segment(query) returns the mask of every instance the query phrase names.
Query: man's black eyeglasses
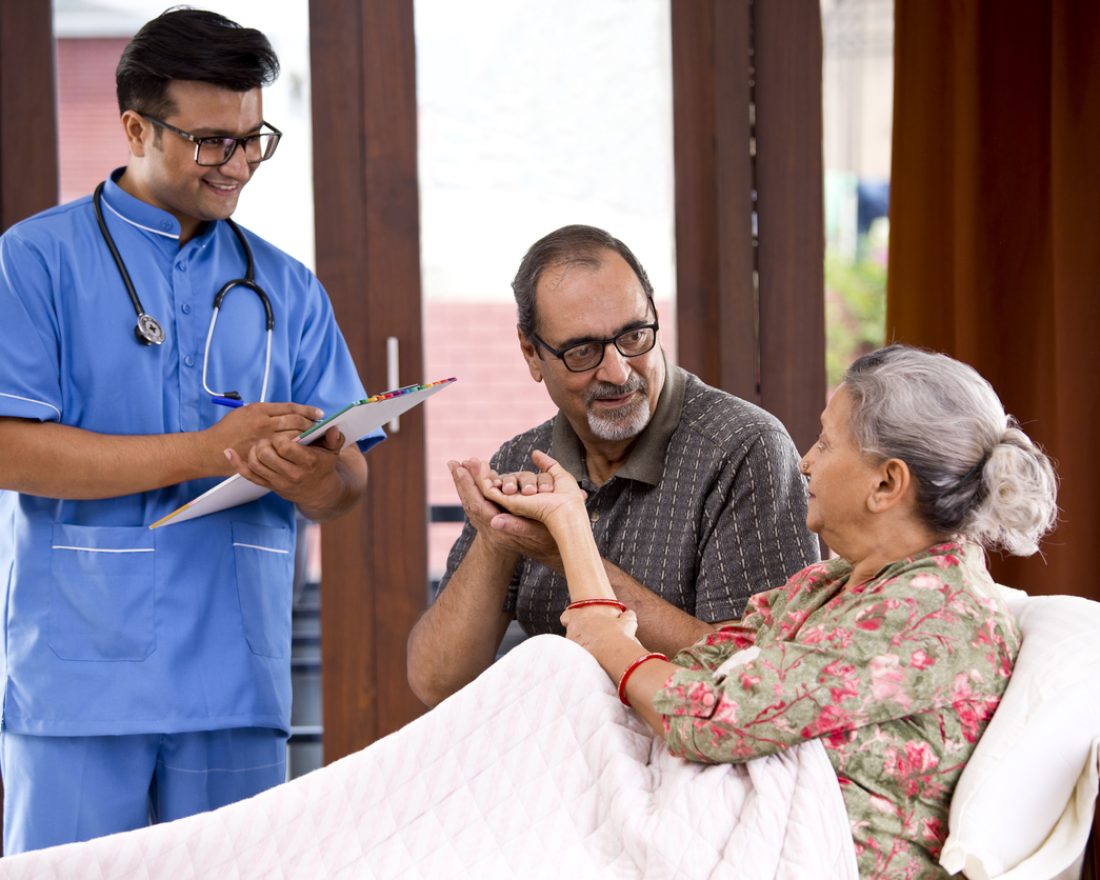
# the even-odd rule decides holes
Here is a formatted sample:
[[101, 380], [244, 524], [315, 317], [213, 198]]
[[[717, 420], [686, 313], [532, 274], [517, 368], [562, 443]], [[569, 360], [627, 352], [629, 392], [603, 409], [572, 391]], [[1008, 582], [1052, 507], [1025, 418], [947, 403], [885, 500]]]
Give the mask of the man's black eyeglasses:
[[651, 300], [654, 313], [653, 323], [632, 327], [614, 337], [584, 340], [561, 349], [555, 349], [533, 332], [530, 337], [540, 346], [561, 360], [567, 369], [573, 372], [584, 372], [598, 367], [602, 362], [608, 344], [613, 344], [619, 353], [626, 358], [633, 358], [646, 354], [654, 348], [659, 327], [656, 309]]
[[195, 144], [195, 161], [199, 166], [214, 167], [224, 165], [232, 158], [238, 146], [242, 147], [246, 161], [251, 166], [269, 159], [273, 155], [282, 136], [282, 132], [265, 122], [260, 124], [268, 130], [242, 137], [220, 136], [196, 136], [159, 119], [143, 113], [138, 113], [145, 119], [155, 125], [165, 129]]

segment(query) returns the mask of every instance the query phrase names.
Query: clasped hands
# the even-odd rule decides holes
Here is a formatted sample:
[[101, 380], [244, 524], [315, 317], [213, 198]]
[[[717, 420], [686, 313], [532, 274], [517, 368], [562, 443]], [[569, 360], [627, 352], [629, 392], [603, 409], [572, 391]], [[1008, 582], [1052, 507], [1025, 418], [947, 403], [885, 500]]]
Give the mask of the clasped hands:
[[[594, 542], [568, 542], [570, 537], [590, 531], [585, 501], [587, 496], [570, 473], [546, 453], [535, 451], [531, 458], [538, 470], [498, 474], [486, 462], [476, 459], [448, 463], [465, 512], [478, 534], [498, 552], [518, 557], [526, 556], [568, 576], [571, 569], [558, 544], [566, 548], [566, 557], [571, 556], [578, 570], [585, 570], [582, 562], [596, 563], [587, 570], [599, 570], [602, 584], [569, 582], [570, 598], [608, 597], [612, 595]], [[626, 635], [634, 639], [638, 620], [633, 611], [622, 612], [606, 605], [592, 605], [563, 611], [561, 619], [570, 639], [593, 651], [603, 639]], [[587, 560], [577, 558], [586, 553], [591, 555]]]
[[517, 509], [518, 500], [536, 496], [540, 479], [548, 495], [554, 488], [553, 477], [548, 473], [523, 472], [501, 476], [494, 471], [487, 462], [472, 457], [461, 462], [453, 461], [448, 462], [454, 484], [468, 520], [478, 533], [478, 537], [492, 552], [508, 558], [514, 563], [522, 556], [532, 559], [560, 573], [563, 569], [556, 542], [543, 522], [530, 513]]

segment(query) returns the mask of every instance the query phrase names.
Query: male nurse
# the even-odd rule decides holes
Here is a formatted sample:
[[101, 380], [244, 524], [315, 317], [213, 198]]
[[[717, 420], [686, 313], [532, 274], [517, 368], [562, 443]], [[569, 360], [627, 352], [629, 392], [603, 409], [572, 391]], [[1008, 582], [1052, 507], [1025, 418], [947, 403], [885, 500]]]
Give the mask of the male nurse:
[[[291, 605], [296, 513], [320, 522], [344, 513], [362, 497], [368, 477], [363, 453], [381, 434], [346, 447], [336, 428], [313, 446], [294, 442], [319, 417], [365, 395], [324, 290], [308, 268], [230, 220], [244, 186], [275, 152], [282, 133], [263, 116], [262, 88], [278, 75], [278, 60], [264, 34], [207, 11], [178, 7], [147, 23], [124, 49], [116, 74], [119, 109], [130, 158], [91, 195], [24, 220], [0, 236], [0, 575], [3, 579], [3, 719], [0, 741], [6, 854], [96, 837], [219, 807], [283, 782], [290, 720]], [[153, 531], [148, 526], [234, 472], [272, 491], [257, 501]]]

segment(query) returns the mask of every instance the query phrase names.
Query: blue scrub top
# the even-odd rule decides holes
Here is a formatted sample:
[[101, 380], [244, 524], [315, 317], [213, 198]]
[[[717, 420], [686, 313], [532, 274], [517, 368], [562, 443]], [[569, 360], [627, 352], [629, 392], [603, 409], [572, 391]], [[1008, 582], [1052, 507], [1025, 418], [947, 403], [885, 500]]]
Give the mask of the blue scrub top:
[[[176, 732], [250, 726], [290, 729], [291, 602], [295, 536], [295, 507], [272, 493], [245, 505], [151, 532], [147, 526], [219, 482], [214, 477], [129, 496], [93, 501], [67, 501], [0, 491], [0, 576], [3, 580], [3, 727], [14, 732], [49, 736]], [[246, 255], [226, 223], [211, 222], [181, 249], [178, 223], [171, 215], [130, 196], [116, 184], [120, 169], [104, 187], [103, 214], [147, 312], [161, 322], [167, 337], [162, 346], [141, 346], [133, 335], [136, 315], [96, 222], [90, 196], [44, 212], [11, 227], [0, 242], [0, 415], [55, 422], [107, 434], [147, 435], [204, 430], [229, 412], [208, 398], [201, 383], [203, 352], [215, 292], [227, 281], [245, 275]], [[275, 320], [267, 400], [309, 404], [331, 412], [366, 396], [324, 290], [308, 268], [246, 230], [254, 254], [256, 279], [271, 299]], [[264, 366], [265, 330], [263, 306], [254, 292], [240, 286], [224, 299], [211, 348], [208, 381], [214, 391], [238, 390], [247, 403], [259, 398]], [[379, 431], [359, 444], [364, 451], [385, 436]]]

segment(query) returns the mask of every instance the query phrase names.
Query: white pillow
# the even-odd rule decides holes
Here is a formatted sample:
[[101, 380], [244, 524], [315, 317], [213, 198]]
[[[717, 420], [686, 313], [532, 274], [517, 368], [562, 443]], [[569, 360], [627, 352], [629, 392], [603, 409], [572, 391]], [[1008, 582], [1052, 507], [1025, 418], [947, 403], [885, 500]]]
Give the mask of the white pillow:
[[[1016, 617], [1023, 635], [1022, 647], [1005, 694], [960, 779], [950, 807], [949, 835], [939, 862], [949, 872], [965, 871], [970, 880], [990, 880], [1018, 867], [1012, 880], [1052, 876], [1075, 860], [1087, 838], [1096, 794], [1096, 753], [1092, 747], [1100, 734], [1100, 603], [1074, 596], [1027, 597], [1022, 591], [1003, 589], [1002, 597]], [[1027, 861], [1044, 847], [1042, 857]], [[1082, 790], [1074, 790], [1083, 777]]]

